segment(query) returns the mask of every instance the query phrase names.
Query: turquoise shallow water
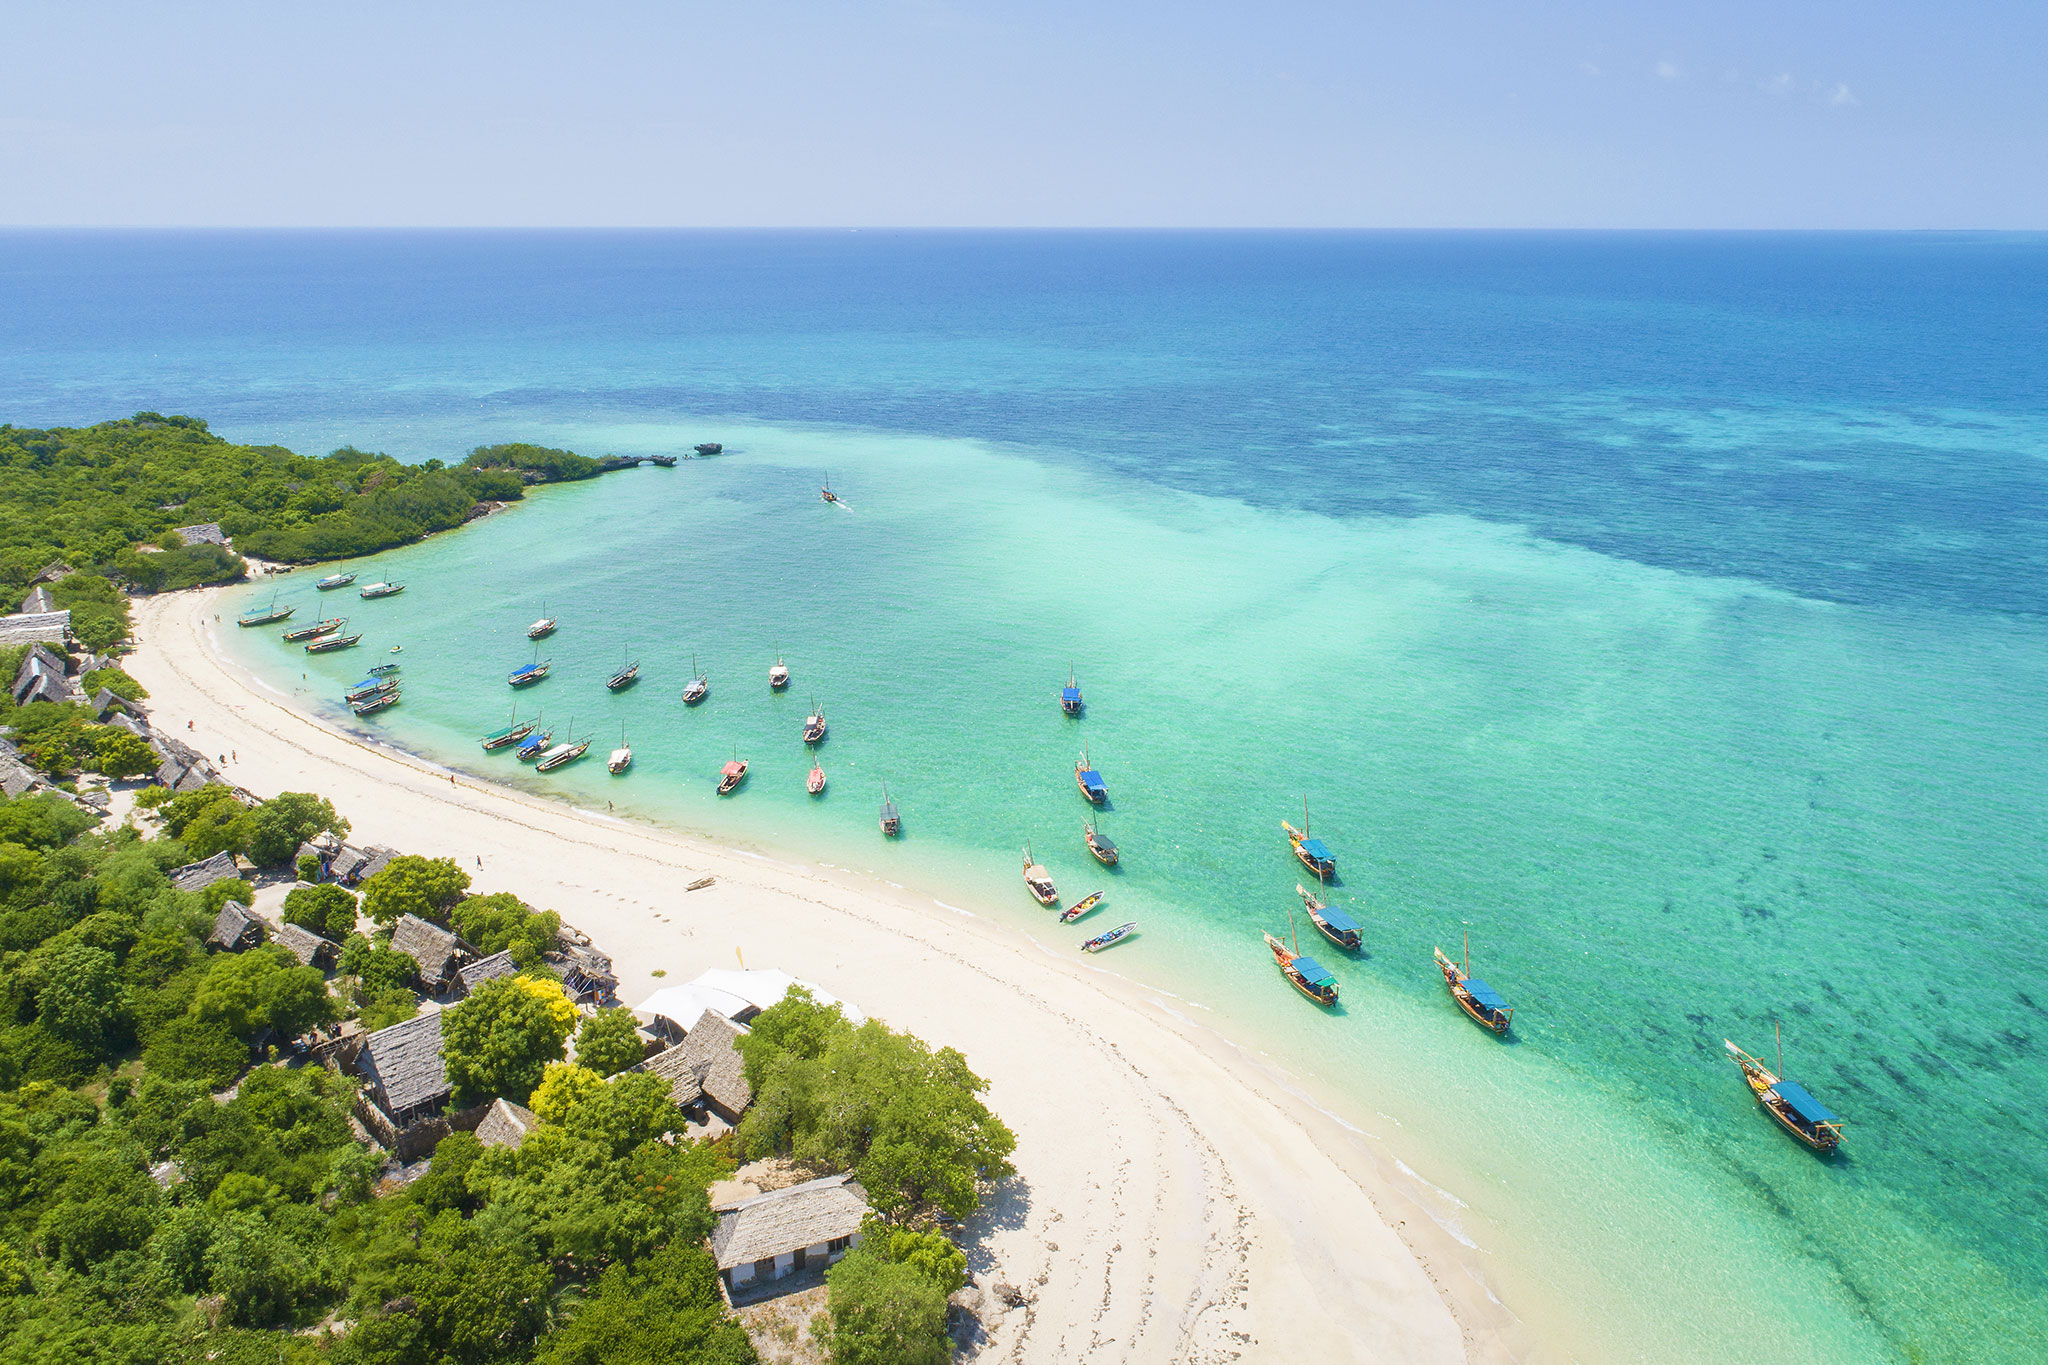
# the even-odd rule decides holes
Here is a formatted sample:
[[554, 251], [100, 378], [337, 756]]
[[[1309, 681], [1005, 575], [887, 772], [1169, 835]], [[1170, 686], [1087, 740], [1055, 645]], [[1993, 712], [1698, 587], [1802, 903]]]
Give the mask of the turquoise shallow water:
[[[288, 239], [12, 241], [1, 286], [60, 324], [6, 331], [13, 421], [84, 420], [145, 406], [206, 412], [233, 435], [317, 449], [350, 441], [420, 459], [511, 436], [637, 454], [719, 437], [733, 454], [553, 489], [486, 523], [351, 567], [411, 584], [381, 604], [343, 598], [369, 648], [310, 662], [266, 631], [235, 632], [231, 647], [275, 684], [323, 702], [402, 641], [407, 700], [364, 730], [468, 769], [754, 846], [852, 867], [1001, 915], [1072, 952], [1017, 885], [1027, 838], [1069, 896], [1098, 887], [1144, 931], [1102, 963], [1175, 993], [1182, 1007], [1274, 1057], [1448, 1197], [1438, 1212], [1497, 1260], [1502, 1297], [1580, 1358], [1708, 1361], [2033, 1360], [2047, 1331], [2045, 1066], [2048, 724], [2040, 280], [2036, 239], [903, 239]], [[1280, 982], [1257, 935], [1284, 929], [1298, 871], [1278, 833], [1304, 796], [1343, 864], [1339, 899], [1366, 928], [1357, 959], [1316, 949], [1343, 981], [1344, 1008], [1326, 1016]], [[542, 605], [562, 618], [553, 676], [521, 699], [594, 736], [592, 760], [544, 779], [473, 744], [510, 709], [505, 680]], [[1817, 1162], [1757, 1113], [1720, 1039], [1768, 1050], [1773, 1017], [1785, 1023], [1788, 1069], [1851, 1121], [1843, 1159]], [[1517, 1005], [1515, 1041], [1502, 1046], [1454, 1012], [1428, 959], [1470, 929], [1476, 966]], [[1083, 742], [1109, 781], [1124, 870], [1104, 875], [1086, 857], [1071, 764]], [[798, 726], [814, 693], [832, 718], [826, 799], [807, 799]], [[906, 839], [886, 845], [873, 826], [882, 779], [905, 809]], [[754, 764], [738, 798], [711, 794], [734, 745]], [[1091, 703], [1076, 723], [1053, 700], [1071, 662]], [[714, 685], [701, 709], [677, 700], [693, 651]], [[614, 698], [601, 680], [630, 649], [646, 681]], [[626, 779], [601, 766], [623, 720], [638, 760]], [[779, 645], [796, 681], [776, 698], [764, 678]], [[160, 312], [117, 308], [147, 283]], [[282, 589], [319, 609], [306, 573]], [[817, 500], [825, 469], [848, 510]]]

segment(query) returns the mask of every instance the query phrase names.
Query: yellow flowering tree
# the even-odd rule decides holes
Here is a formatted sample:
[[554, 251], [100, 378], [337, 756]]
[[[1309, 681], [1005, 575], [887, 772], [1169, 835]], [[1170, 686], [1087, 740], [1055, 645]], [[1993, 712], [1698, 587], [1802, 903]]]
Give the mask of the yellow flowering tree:
[[561, 1062], [578, 1012], [557, 982], [529, 976], [491, 979], [478, 987], [465, 1002], [447, 1012], [442, 1025], [443, 1054], [454, 1103], [458, 1108], [484, 1103], [499, 1096], [525, 1104], [539, 1085], [548, 1062]]

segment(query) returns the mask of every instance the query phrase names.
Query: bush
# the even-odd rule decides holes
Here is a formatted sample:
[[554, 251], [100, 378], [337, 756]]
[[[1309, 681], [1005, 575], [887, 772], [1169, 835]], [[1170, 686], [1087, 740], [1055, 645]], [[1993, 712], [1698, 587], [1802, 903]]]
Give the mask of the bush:
[[576, 1036], [576, 1060], [600, 1076], [610, 1076], [640, 1062], [645, 1057], [645, 1047], [638, 1033], [637, 1021], [628, 1009], [615, 1007], [601, 1010], [585, 1018]]
[[81, 679], [82, 687], [87, 696], [94, 696], [103, 688], [130, 702], [139, 702], [148, 699], [148, 692], [137, 680], [118, 667], [110, 666], [85, 672]]
[[91, 769], [115, 780], [145, 777], [154, 774], [160, 765], [160, 759], [144, 740], [124, 729], [113, 726], [95, 726], [91, 728], [92, 755], [90, 761]]
[[364, 1030], [372, 1032], [415, 1018], [419, 1011], [419, 999], [412, 990], [401, 986], [383, 990], [366, 1001], [359, 1010], [359, 1020]]
[[291, 860], [298, 848], [318, 834], [324, 833], [345, 836], [350, 827], [328, 800], [313, 794], [285, 792], [250, 809], [246, 818], [246, 852], [261, 866], [280, 866]]
[[216, 1091], [230, 1084], [249, 1063], [249, 1047], [219, 1022], [199, 1019], [188, 1015], [170, 1020], [152, 1034], [144, 1052], [145, 1065], [151, 1073], [170, 1081], [197, 1081]]
[[863, 1241], [827, 1273], [829, 1325], [820, 1333], [836, 1365], [944, 1365], [951, 1355], [945, 1332], [947, 1297], [929, 1278], [911, 1265], [893, 1262]]
[[294, 888], [283, 898], [282, 915], [286, 923], [304, 927], [339, 944], [355, 931], [358, 915], [358, 905], [355, 896], [344, 888], [330, 884]]
[[298, 857], [295, 864], [295, 872], [298, 880], [303, 882], [317, 884], [321, 882], [325, 874], [325, 869], [319, 856], [309, 853]]
[[201, 890], [200, 895], [209, 913], [216, 914], [229, 901], [234, 901], [246, 906], [254, 906], [254, 886], [242, 879], [227, 879], [210, 883]]

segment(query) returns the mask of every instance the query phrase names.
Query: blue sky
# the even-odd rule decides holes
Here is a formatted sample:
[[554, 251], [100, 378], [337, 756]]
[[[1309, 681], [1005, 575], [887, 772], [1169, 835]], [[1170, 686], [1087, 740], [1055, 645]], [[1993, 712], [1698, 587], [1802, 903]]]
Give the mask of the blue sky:
[[1422, 3], [1067, 3], [1063, 0], [727, 0], [721, 4], [177, 3], [5, 0], [0, 23], [0, 223], [179, 225], [817, 225], [1556, 227], [2048, 227], [2048, 1], [1966, 3], [1519, 4], [1469, 0]]

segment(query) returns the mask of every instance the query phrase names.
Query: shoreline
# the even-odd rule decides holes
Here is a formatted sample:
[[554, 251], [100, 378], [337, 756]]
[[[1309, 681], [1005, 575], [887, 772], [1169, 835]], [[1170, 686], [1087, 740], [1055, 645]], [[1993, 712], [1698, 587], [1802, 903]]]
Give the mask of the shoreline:
[[[1176, 1009], [1168, 993], [1047, 954], [1031, 936], [959, 907], [849, 871], [711, 844], [658, 826], [550, 801], [338, 732], [227, 662], [210, 638], [213, 588], [138, 600], [134, 671], [166, 714], [191, 720], [201, 748], [234, 756], [226, 776], [255, 791], [314, 790], [334, 800], [363, 839], [462, 861], [480, 891], [509, 890], [562, 915], [612, 954], [627, 1004], [652, 991], [657, 968], [684, 979], [736, 952], [807, 977], [892, 1024], [961, 1051], [990, 1084], [988, 1103], [1018, 1134], [1017, 1176], [964, 1229], [974, 1275], [1024, 1285], [1032, 1301], [991, 1321], [979, 1358], [1020, 1361], [1102, 1356], [1139, 1360], [1293, 1359], [1512, 1360], [1536, 1357], [1527, 1329], [1487, 1288], [1486, 1260], [1430, 1212], [1428, 1187], [1280, 1069]], [[718, 884], [684, 898], [680, 882], [709, 872]]]

